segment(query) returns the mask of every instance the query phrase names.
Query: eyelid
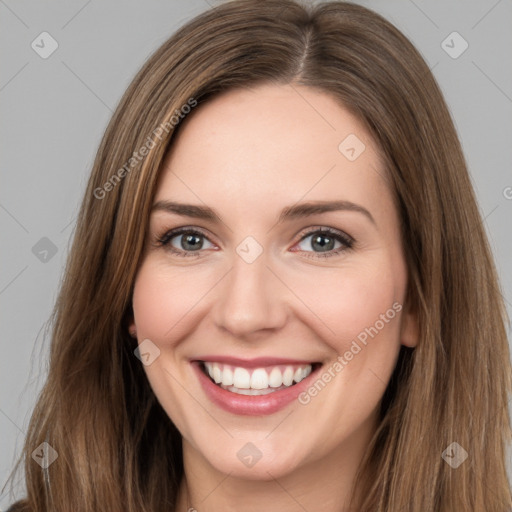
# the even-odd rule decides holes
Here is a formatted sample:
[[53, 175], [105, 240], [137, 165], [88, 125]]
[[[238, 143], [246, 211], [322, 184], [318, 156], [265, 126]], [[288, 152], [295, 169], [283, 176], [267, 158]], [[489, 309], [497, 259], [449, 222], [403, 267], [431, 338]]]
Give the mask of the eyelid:
[[156, 240], [153, 245], [158, 248], [161, 247], [176, 255], [191, 256], [199, 257], [204, 248], [198, 251], [184, 251], [173, 247], [170, 243], [172, 239], [181, 235], [191, 233], [200, 235], [214, 245], [218, 245], [210, 239], [210, 235], [206, 233], [203, 229], [196, 226], [183, 226], [166, 230], [165, 230], [162, 235], [155, 234]]
[[327, 233], [338, 236], [352, 243], [356, 242], [354, 238], [344, 231], [338, 229], [323, 225], [315, 225], [313, 226], [309, 226], [300, 231], [298, 236], [300, 236], [299, 241], [306, 237], [319, 232], [323, 233]]
[[322, 252], [295, 250], [292, 252], [298, 252], [303, 253], [303, 257], [311, 259], [323, 259], [336, 256], [340, 256], [347, 251], [353, 250], [355, 242], [356, 242], [354, 238], [343, 231], [327, 226], [310, 226], [301, 231], [301, 237], [294, 246], [299, 244], [304, 240], [316, 234], [326, 235], [335, 238], [342, 246], [328, 251]]
[[201, 228], [194, 226], [183, 226], [175, 228], [164, 230], [163, 234], [159, 236], [157, 234], [156, 238], [160, 241], [167, 237], [170, 239], [185, 233], [196, 233], [200, 234], [206, 238], [212, 243], [214, 243], [210, 239], [210, 235], [206, 233], [206, 231]]

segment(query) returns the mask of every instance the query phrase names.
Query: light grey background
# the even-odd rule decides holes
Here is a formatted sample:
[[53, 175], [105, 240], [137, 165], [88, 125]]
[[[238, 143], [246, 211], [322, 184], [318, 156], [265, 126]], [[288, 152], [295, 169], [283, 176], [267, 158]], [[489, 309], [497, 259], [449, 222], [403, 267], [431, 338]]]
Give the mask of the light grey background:
[[[48, 339], [43, 332], [55, 300], [78, 207], [98, 144], [113, 110], [135, 73], [151, 53], [186, 21], [213, 5], [213, 0], [141, 1], [57, 0], [0, 0], [1, 74], [0, 78], [1, 126], [1, 156], [0, 222], [2, 233], [0, 280], [1, 347], [0, 374], [0, 486], [4, 483], [20, 451], [32, 409], [47, 372]], [[357, 2], [381, 12], [409, 37], [422, 53], [441, 85], [458, 129], [496, 259], [509, 314], [512, 310], [512, 244], [511, 240], [512, 198], [512, 70], [510, 55], [512, 44], [512, 0], [369, 0]], [[45, 30], [58, 42], [58, 50], [44, 60], [30, 46]], [[451, 53], [461, 49], [463, 42], [457, 36], [446, 39], [455, 30], [470, 46], [455, 60], [441, 46], [453, 46]], [[6, 488], [0, 498], [0, 510], [25, 493], [22, 482], [16, 496], [8, 496]], [[38, 242], [45, 236], [56, 246], [56, 255], [42, 253], [48, 241]]]

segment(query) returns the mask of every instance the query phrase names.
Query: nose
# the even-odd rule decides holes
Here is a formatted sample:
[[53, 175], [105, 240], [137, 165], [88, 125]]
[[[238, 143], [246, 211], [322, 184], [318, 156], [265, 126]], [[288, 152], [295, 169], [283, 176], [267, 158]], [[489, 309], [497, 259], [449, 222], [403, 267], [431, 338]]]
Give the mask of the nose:
[[245, 260], [236, 253], [234, 253], [232, 268], [222, 281], [215, 307], [214, 319], [218, 328], [228, 332], [235, 337], [245, 338], [259, 332], [269, 330], [277, 330], [285, 324], [288, 310], [287, 303], [288, 291], [269, 266], [268, 259], [264, 251], [256, 260], [250, 263]]

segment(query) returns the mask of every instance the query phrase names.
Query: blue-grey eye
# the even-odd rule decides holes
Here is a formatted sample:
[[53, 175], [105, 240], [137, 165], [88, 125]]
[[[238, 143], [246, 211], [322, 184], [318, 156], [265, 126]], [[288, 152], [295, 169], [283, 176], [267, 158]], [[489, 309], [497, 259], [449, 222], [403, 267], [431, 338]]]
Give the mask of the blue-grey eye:
[[168, 243], [177, 250], [192, 251], [197, 251], [206, 248], [203, 243], [210, 243], [205, 236], [199, 233], [191, 231], [187, 231], [179, 234], [175, 234], [168, 239]]
[[[307, 245], [311, 248], [316, 252], [325, 252], [334, 250], [340, 248], [343, 244], [339, 241], [339, 237], [333, 235], [328, 233], [315, 232], [303, 238], [299, 243], [299, 248], [304, 251], [308, 251]], [[300, 244], [304, 244], [308, 239], [312, 239], [304, 245], [307, 247], [301, 247]]]

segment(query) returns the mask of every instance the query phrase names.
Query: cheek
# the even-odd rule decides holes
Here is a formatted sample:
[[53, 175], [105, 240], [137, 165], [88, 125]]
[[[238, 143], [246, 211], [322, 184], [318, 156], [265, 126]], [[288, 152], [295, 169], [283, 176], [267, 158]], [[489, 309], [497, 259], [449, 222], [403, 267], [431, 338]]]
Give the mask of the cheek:
[[348, 350], [352, 341], [358, 339], [364, 343], [365, 337], [372, 339], [368, 334], [369, 329], [375, 336], [375, 326], [382, 337], [398, 338], [399, 329], [398, 314], [403, 296], [404, 281], [400, 268], [373, 260], [363, 266], [351, 267], [347, 266], [332, 272], [322, 274], [317, 271], [310, 279], [303, 279], [301, 295], [307, 298], [307, 303], [323, 325], [322, 331], [325, 335], [324, 339], [339, 354]]
[[171, 327], [171, 315], [175, 314], [176, 310], [172, 300], [173, 295], [170, 291], [170, 284], [163, 279], [159, 279], [157, 274], [152, 270], [151, 265], [143, 264], [136, 278], [133, 296], [133, 303], [134, 315], [139, 338], [148, 338], [155, 342], [160, 339], [161, 335]]
[[143, 263], [136, 278], [133, 296], [133, 310], [139, 339], [148, 338], [165, 350], [166, 345], [172, 344], [170, 340], [180, 340], [187, 331], [189, 322], [194, 314], [194, 309], [205, 295], [207, 291], [213, 284], [211, 275], [198, 276], [185, 268], [175, 269], [171, 272], [161, 263], [149, 260]]
[[144, 366], [144, 370], [153, 391], [164, 409], [181, 432], [194, 430], [190, 423], [190, 411], [196, 406], [183, 399], [183, 384], [190, 376], [188, 366], [181, 364], [183, 355], [179, 342], [189, 334], [193, 324], [194, 307], [205, 294], [204, 290], [192, 285], [197, 281], [190, 279], [190, 275], [180, 269], [170, 272], [168, 266], [164, 266], [161, 262], [149, 259], [143, 262], [136, 277], [132, 302], [139, 343], [146, 339], [150, 340], [160, 349], [160, 354], [151, 365]]
[[[329, 430], [322, 433], [335, 439], [347, 435], [349, 430], [363, 423], [378, 406], [395, 366], [400, 347], [400, 321], [406, 282], [406, 274], [404, 264], [391, 256], [381, 254], [366, 261], [364, 265], [345, 266], [328, 275], [321, 275], [317, 272], [314, 279], [304, 281], [303, 295], [309, 288], [308, 303], [320, 319], [316, 323], [318, 332], [326, 333], [322, 339], [333, 351], [331, 359], [316, 380], [301, 398], [301, 404], [311, 406], [312, 416], [324, 417]], [[329, 396], [333, 407], [324, 411]], [[349, 423], [339, 420], [343, 416], [350, 419]]]

